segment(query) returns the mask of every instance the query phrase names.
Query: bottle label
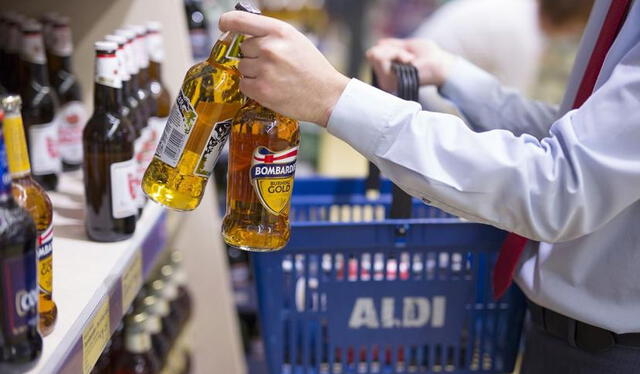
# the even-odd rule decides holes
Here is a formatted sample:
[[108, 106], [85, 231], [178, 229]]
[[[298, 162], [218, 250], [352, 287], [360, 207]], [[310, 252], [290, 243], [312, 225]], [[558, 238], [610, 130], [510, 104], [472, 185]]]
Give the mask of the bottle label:
[[232, 122], [232, 118], [216, 123], [214, 125], [207, 143], [203, 150], [193, 174], [203, 177], [209, 178], [213, 172], [215, 164], [219, 157], [222, 150], [228, 139]]
[[42, 175], [58, 173], [62, 170], [59, 148], [58, 122], [55, 120], [49, 123], [38, 125], [31, 125], [29, 128], [29, 150], [32, 169], [34, 175]]
[[52, 283], [53, 276], [52, 275], [52, 254], [53, 226], [51, 223], [47, 229], [39, 234], [38, 241], [38, 247], [36, 251], [37, 255], [37, 264], [38, 284], [41, 293], [51, 295], [53, 290]]
[[21, 58], [26, 61], [31, 63], [38, 64], [46, 64], [46, 59], [42, 34], [38, 32], [32, 33], [23, 33], [22, 35]]
[[4, 132], [7, 143], [10, 145], [11, 152], [7, 154], [7, 158], [9, 165], [9, 169], [12, 176], [21, 176], [30, 172], [31, 168], [27, 148], [22, 119], [19, 114], [9, 114], [4, 119]]
[[264, 208], [273, 215], [281, 215], [287, 206], [288, 207], [291, 197], [293, 186], [293, 182], [296, 166], [298, 147], [279, 152], [273, 152], [264, 147], [258, 147], [253, 154], [250, 176], [252, 184]]
[[95, 61], [95, 82], [102, 85], [118, 89], [122, 88], [121, 74], [119, 72], [119, 61], [115, 52], [113, 53], [97, 54]]
[[114, 219], [124, 218], [136, 215], [138, 207], [136, 201], [139, 183], [136, 173], [136, 163], [135, 159], [125, 161], [114, 163], [110, 165], [112, 202], [112, 215]]
[[159, 143], [161, 137], [164, 131], [165, 126], [168, 120], [168, 117], [150, 117], [148, 127], [150, 135], [150, 139], [153, 145], [151, 153], [153, 158], [153, 152], [157, 147]]
[[182, 155], [192, 129], [197, 121], [198, 115], [187, 96], [181, 90], [172, 109], [161, 138], [155, 155], [158, 159], [174, 168], [176, 167]]
[[147, 45], [146, 45], [149, 56], [150, 61], [157, 63], [162, 63], [164, 60], [164, 49], [162, 37], [159, 32], [152, 32], [147, 35], [146, 40]]
[[85, 125], [87, 121], [87, 114], [83, 105], [80, 101], [72, 101], [61, 107], [59, 114], [59, 149], [62, 160], [71, 164], [78, 164], [82, 162], [83, 157], [82, 134]]
[[51, 39], [51, 52], [56, 55], [62, 57], [66, 57], [71, 56], [73, 49], [72, 44], [71, 31], [70, 27], [66, 26], [56, 26], [53, 30], [53, 36]]
[[5, 332], [15, 337], [25, 333], [29, 328], [37, 328], [37, 321], [38, 313], [37, 309], [38, 297], [38, 290], [36, 278], [36, 258], [35, 251], [29, 251], [29, 253], [22, 256], [6, 259], [2, 264], [2, 285], [4, 298], [3, 311], [2, 315]]
[[145, 156], [144, 152], [146, 143], [148, 138], [148, 133], [146, 128], [142, 130], [140, 137], [137, 138], [134, 143], [134, 157], [136, 164], [136, 173], [135, 200], [137, 208], [143, 208], [146, 202], [146, 198], [142, 191], [141, 182], [145, 172], [148, 165], [145, 161]]

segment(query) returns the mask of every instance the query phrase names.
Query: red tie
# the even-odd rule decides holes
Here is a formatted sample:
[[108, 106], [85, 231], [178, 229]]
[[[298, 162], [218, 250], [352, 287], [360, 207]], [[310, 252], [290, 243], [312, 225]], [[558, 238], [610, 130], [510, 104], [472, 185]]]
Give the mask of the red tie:
[[[606, 17], [576, 95], [573, 108], [579, 108], [589, 97], [592, 93], [606, 56], [623, 24], [630, 7], [631, 0], [612, 0]], [[528, 240], [514, 233], [509, 233], [502, 246], [493, 272], [493, 296], [497, 300], [502, 297], [512, 282], [516, 267]]]

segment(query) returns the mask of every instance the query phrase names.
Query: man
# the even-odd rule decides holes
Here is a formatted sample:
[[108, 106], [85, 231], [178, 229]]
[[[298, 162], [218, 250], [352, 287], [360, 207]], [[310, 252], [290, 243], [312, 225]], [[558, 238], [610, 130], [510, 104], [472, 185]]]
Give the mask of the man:
[[640, 218], [640, 19], [640, 2], [601, 0], [595, 3], [562, 110], [557, 110], [502, 89], [491, 75], [429, 43], [410, 41], [387, 40], [370, 51], [369, 56], [385, 90], [395, 86], [390, 66], [393, 60], [413, 63], [419, 70], [422, 85], [438, 85], [440, 92], [454, 102], [476, 130], [468, 129], [457, 116], [422, 111], [417, 103], [407, 102], [338, 73], [305, 38], [288, 25], [270, 18], [235, 12], [222, 15], [220, 28], [253, 35], [242, 45], [243, 59], [238, 67], [244, 77], [240, 87], [244, 93], [272, 109], [289, 116], [319, 124], [377, 164], [384, 173], [407, 192], [445, 210], [474, 221], [488, 223], [527, 238], [511, 235], [499, 258], [494, 280], [499, 295], [509, 283], [514, 270], [518, 283], [532, 303], [531, 310], [535, 328], [528, 330], [522, 373], [640, 373], [640, 231], [635, 226]]

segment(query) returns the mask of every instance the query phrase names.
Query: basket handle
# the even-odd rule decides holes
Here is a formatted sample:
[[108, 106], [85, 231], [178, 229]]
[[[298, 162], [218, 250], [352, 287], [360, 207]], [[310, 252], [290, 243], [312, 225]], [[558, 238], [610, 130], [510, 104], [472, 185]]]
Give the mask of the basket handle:
[[[393, 63], [391, 68], [396, 74], [398, 84], [397, 91], [397, 96], [405, 100], [418, 101], [419, 89], [419, 81], [418, 72], [414, 65], [409, 64]], [[393, 188], [390, 218], [397, 219], [410, 218], [412, 209], [412, 197], [404, 192], [404, 191], [394, 184]], [[368, 196], [370, 196], [370, 191], [379, 191], [380, 187], [380, 171], [375, 164], [369, 161], [369, 174], [365, 182], [366, 191]], [[378, 79], [372, 70], [372, 85], [379, 89]]]

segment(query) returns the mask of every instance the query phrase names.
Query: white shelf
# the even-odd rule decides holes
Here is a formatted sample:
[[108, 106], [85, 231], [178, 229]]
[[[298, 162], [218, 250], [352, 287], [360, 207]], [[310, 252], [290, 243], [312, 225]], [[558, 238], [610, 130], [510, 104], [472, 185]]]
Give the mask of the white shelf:
[[[92, 360], [88, 347], [83, 348], [83, 335], [100, 310], [104, 311], [104, 303], [108, 302], [109, 326], [107, 340], [116, 327], [115, 323], [121, 319], [123, 314], [123, 303], [131, 303], [130, 297], [123, 301], [123, 274], [127, 274], [124, 287], [129, 289], [128, 295], [135, 294], [140, 287], [143, 279], [164, 248], [165, 235], [159, 235], [157, 230], [164, 224], [164, 208], [149, 202], [137, 226], [134, 236], [128, 240], [114, 243], [98, 243], [89, 241], [84, 232], [84, 199], [80, 172], [63, 176], [58, 190], [65, 192], [49, 194], [54, 206], [53, 276], [54, 300], [58, 307], [58, 316], [54, 331], [44, 339], [44, 350], [36, 367], [29, 373], [83, 373], [83, 361], [86, 367]], [[97, 339], [93, 354], [102, 351], [101, 344], [104, 339]]]

